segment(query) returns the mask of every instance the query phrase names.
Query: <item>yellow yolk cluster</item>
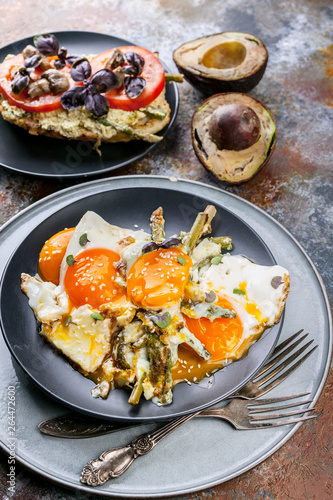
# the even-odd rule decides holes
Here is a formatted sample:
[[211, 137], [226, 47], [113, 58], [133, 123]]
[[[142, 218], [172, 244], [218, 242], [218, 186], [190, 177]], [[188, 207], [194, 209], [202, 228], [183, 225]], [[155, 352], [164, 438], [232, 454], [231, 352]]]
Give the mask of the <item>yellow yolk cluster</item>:
[[127, 287], [129, 298], [136, 304], [143, 307], [161, 307], [171, 303], [179, 301], [184, 292], [192, 263], [191, 259], [178, 247], [172, 247], [168, 249], [161, 248], [150, 252], [143, 255], [138, 258], [130, 269], [127, 279]]
[[44, 280], [58, 285], [59, 283], [60, 266], [66, 251], [67, 246], [75, 228], [70, 228], [59, 232], [52, 236], [44, 245], [40, 253], [39, 260], [39, 273]]

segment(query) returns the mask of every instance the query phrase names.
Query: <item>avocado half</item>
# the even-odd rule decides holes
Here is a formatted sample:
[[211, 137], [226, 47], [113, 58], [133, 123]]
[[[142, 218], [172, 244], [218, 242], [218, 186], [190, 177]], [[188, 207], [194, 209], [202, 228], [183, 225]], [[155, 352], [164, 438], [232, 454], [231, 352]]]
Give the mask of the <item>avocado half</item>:
[[225, 32], [204, 37], [185, 43], [175, 50], [173, 54], [173, 59], [179, 70], [187, 81], [202, 92], [208, 95], [224, 92], [242, 92], [246, 93], [257, 85], [263, 76], [268, 60], [268, 52], [263, 42], [258, 38], [248, 33], [234, 32]]
[[[276, 141], [276, 125], [274, 117], [265, 105], [251, 96], [241, 93], [223, 93], [209, 97], [197, 108], [193, 115], [191, 129], [193, 146], [196, 154], [201, 163], [219, 179], [234, 184], [238, 184], [249, 180], [266, 164], [274, 149]], [[243, 148], [242, 141], [244, 133], [240, 127], [236, 128], [234, 123], [226, 127], [226, 134], [233, 137], [233, 142], [241, 146], [239, 147], [221, 149], [216, 145], [217, 139], [212, 137], [212, 123], [215, 129], [216, 114], [226, 109], [232, 122], [232, 117], [229, 111], [230, 106], [243, 110], [244, 108], [252, 110], [257, 118], [256, 122], [258, 125], [254, 139], [254, 143], [248, 147]], [[223, 137], [223, 126], [218, 135]]]

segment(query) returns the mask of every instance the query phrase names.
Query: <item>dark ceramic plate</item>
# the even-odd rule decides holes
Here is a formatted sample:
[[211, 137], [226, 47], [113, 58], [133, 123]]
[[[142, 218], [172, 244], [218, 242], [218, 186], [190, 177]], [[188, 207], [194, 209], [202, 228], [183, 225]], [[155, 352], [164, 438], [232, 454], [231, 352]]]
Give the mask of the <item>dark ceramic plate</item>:
[[[277, 341], [281, 330], [282, 322], [266, 331], [259, 341], [251, 347], [247, 356], [213, 375], [213, 384], [207, 388], [207, 380], [197, 385], [180, 384], [175, 387], [173, 404], [160, 408], [150, 402], [142, 401], [136, 408], [127, 404], [128, 394], [126, 390], [114, 390], [106, 400], [93, 399], [89, 393], [95, 384], [73, 369], [66, 359], [52, 349], [37, 332], [36, 322], [26, 296], [20, 291], [20, 274], [24, 272], [34, 275], [37, 271], [38, 254], [46, 239], [65, 227], [75, 226], [86, 210], [93, 210], [110, 222], [122, 227], [133, 228], [134, 223], [149, 232], [149, 218], [152, 211], [160, 205], [164, 208], [167, 234], [171, 235], [189, 229], [198, 211], [203, 209], [211, 201], [194, 195], [173, 190], [174, 183], [170, 182], [170, 189], [160, 188], [157, 180], [156, 187], [123, 187], [116, 190], [111, 182], [107, 190], [94, 189], [87, 195], [86, 189], [80, 198], [61, 207], [57, 202], [57, 198], [61, 199], [68, 189], [50, 198], [52, 207], [46, 202], [47, 198], [42, 200], [51, 211], [40, 224], [32, 222], [30, 232], [21, 242], [12, 255], [3, 275], [0, 302], [1, 324], [5, 339], [12, 354], [23, 369], [34, 382], [48, 394], [71, 408], [98, 417], [121, 420], [158, 420], [181, 415], [212, 405], [236, 391], [253, 377], [269, 355]], [[234, 246], [233, 254], [244, 254], [261, 265], [271, 265], [275, 262], [269, 249], [252, 228], [221, 205], [216, 204], [217, 214], [213, 222], [213, 234], [218, 235], [231, 235]], [[88, 183], [88, 188], [95, 185]]]
[[[100, 149], [103, 156], [99, 156], [93, 148], [93, 143], [82, 141], [70, 141], [30, 135], [27, 131], [4, 120], [0, 116], [0, 164], [8, 169], [35, 176], [45, 177], [70, 178], [94, 176], [120, 168], [143, 157], [157, 147], [159, 143], [150, 144], [143, 141], [132, 141], [128, 143], [103, 143]], [[65, 46], [71, 54], [97, 54], [113, 47], [136, 45], [126, 40], [100, 33], [75, 31], [55, 32], [61, 46]], [[177, 85], [173, 83], [166, 83], [166, 98], [171, 109], [170, 123], [157, 135], [165, 136], [173, 125], [178, 111], [179, 99]], [[16, 54], [22, 52], [26, 45], [32, 43], [32, 36], [4, 46], [0, 50], [0, 62], [9, 54]], [[163, 64], [165, 70], [169, 71], [167, 67]]]

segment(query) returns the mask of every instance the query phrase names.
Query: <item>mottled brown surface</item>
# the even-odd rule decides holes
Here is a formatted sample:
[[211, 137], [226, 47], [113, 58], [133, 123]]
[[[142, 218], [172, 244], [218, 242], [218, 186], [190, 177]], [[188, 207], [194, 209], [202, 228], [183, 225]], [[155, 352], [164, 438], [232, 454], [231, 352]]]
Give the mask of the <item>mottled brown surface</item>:
[[[308, 0], [269, 2], [262, 0], [225, 0], [154, 0], [100, 1], [29, 0], [2, 3], [0, 22], [0, 45], [31, 34], [66, 29], [79, 29], [103, 32], [128, 39], [151, 50], [159, 50], [161, 58], [175, 71], [171, 52], [180, 44], [198, 37], [221, 31], [243, 31], [252, 33], [264, 41], [269, 51], [268, 67], [262, 80], [251, 94], [266, 104], [276, 117], [278, 132], [276, 149], [268, 164], [248, 183], [238, 186], [230, 186], [217, 180], [202, 167], [193, 151], [190, 134], [191, 115], [204, 98], [187, 83], [179, 86], [181, 103], [176, 124], [166, 139], [147, 157], [110, 175], [141, 174], [159, 174], [201, 181], [236, 194], [262, 208], [285, 226], [303, 246], [316, 265], [323, 279], [332, 303], [333, 205], [332, 131], [333, 105], [333, 45], [332, 36], [333, 6], [330, 0], [312, 1]], [[329, 499], [333, 497], [332, 458], [332, 413], [333, 377], [331, 372], [317, 405], [321, 418], [306, 424], [274, 455], [247, 473], [218, 487], [184, 497], [193, 500], [201, 499], [228, 500]], [[29, 205], [49, 194], [81, 181], [45, 181], [14, 173], [0, 167], [1, 225]], [[18, 467], [15, 499], [53, 499], [95, 498], [67, 491], [41, 479]], [[1, 454], [0, 475], [0, 496], [7, 500], [6, 474], [8, 461]]]

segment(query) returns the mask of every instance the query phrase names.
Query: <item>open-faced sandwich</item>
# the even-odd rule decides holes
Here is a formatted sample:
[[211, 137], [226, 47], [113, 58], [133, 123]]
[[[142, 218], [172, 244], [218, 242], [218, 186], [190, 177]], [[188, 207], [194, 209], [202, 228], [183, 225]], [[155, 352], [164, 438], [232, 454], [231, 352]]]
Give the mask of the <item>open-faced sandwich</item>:
[[95, 56], [80, 57], [68, 54], [66, 48], [61, 48], [55, 35], [36, 35], [33, 45], [26, 46], [22, 53], [17, 55], [8, 55], [0, 65], [0, 111], [4, 119], [26, 129], [33, 135], [45, 135], [50, 137], [101, 142], [125, 142], [135, 139], [158, 143], [163, 137], [156, 134], [166, 126], [170, 119], [170, 109], [165, 97], [165, 75], [163, 67], [157, 56], [143, 48], [132, 46], [113, 48]]
[[91, 391], [94, 397], [106, 398], [111, 389], [124, 387], [130, 390], [129, 404], [137, 404], [142, 396], [160, 405], [172, 403], [172, 387], [179, 382], [197, 382], [218, 369], [243, 356], [264, 330], [279, 321], [289, 289], [289, 272], [279, 265], [261, 266], [240, 255], [231, 255], [232, 246], [231, 237], [209, 236], [211, 229], [210, 223], [215, 214], [215, 208], [209, 205], [204, 212], [199, 213], [190, 231], [165, 238], [163, 210], [159, 207], [151, 216], [151, 235], [141, 230], [135, 231], [111, 225], [94, 212], [86, 212], [76, 227], [64, 230], [51, 237], [41, 249], [38, 275], [21, 274], [21, 286], [40, 325], [40, 333], [84, 374], [97, 384]]

